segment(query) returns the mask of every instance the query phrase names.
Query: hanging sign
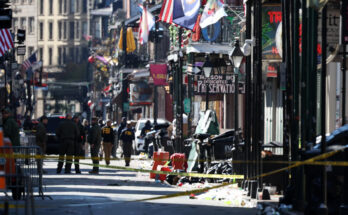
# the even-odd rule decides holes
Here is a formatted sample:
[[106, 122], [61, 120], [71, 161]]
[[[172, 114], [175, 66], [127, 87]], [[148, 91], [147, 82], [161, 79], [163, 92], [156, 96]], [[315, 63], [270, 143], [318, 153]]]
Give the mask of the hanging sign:
[[164, 86], [168, 85], [166, 81], [167, 73], [167, 65], [165, 64], [150, 64], [150, 69], [151, 77], [153, 78], [154, 84], [154, 85], [159, 86]]
[[[197, 75], [196, 78], [197, 79], [196, 83], [194, 87], [194, 93], [197, 94], [205, 94], [207, 91], [207, 86], [208, 88], [208, 93], [211, 94], [230, 94], [235, 92], [235, 75], [213, 75], [208, 78], [207, 78], [203, 75]], [[239, 83], [239, 93], [244, 93], [244, 83]]]

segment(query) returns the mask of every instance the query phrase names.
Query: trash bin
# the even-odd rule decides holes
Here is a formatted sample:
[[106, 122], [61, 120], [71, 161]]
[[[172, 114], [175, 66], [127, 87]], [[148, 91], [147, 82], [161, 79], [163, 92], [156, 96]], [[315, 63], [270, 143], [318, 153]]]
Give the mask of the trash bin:
[[222, 160], [230, 158], [234, 157], [233, 156], [233, 151], [235, 139], [234, 132], [234, 130], [232, 130], [226, 132], [211, 139], [211, 142], [213, 146], [214, 156], [216, 160]]

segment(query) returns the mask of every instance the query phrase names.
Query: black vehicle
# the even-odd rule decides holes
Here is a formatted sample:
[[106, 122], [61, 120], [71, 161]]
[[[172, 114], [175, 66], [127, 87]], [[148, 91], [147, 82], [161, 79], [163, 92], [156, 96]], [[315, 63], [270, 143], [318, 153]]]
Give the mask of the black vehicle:
[[46, 146], [47, 144], [46, 154], [59, 154], [59, 143], [56, 136], [56, 130], [61, 122], [66, 118], [62, 115], [51, 115], [53, 116], [48, 116], [47, 133], [47, 141]]

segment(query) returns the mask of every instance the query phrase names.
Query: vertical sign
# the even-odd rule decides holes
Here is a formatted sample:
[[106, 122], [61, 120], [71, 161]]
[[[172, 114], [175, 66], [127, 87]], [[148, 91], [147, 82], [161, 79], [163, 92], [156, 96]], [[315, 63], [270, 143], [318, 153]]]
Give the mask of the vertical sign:
[[343, 43], [348, 43], [348, 1], [344, 0], [346, 1], [342, 1], [342, 16], [343, 22], [342, 31], [342, 35]]
[[280, 54], [278, 54], [282, 51], [277, 49], [282, 47], [280, 45], [277, 46], [278, 41], [282, 41], [281, 34], [282, 34], [281, 30], [282, 14], [280, 5], [266, 5], [262, 7], [262, 59], [269, 60], [281, 60], [281, 58]]

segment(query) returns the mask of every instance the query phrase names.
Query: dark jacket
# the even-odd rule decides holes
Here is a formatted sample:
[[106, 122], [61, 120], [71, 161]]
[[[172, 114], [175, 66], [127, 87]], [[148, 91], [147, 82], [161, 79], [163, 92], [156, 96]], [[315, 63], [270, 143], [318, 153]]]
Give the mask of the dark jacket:
[[131, 141], [135, 139], [134, 130], [132, 128], [128, 128], [124, 129], [121, 133], [120, 138], [123, 142], [133, 142]]
[[101, 140], [101, 129], [99, 125], [97, 124], [93, 124], [91, 128], [88, 136], [88, 141], [90, 144], [94, 144], [96, 145], [100, 144]]
[[47, 139], [47, 136], [46, 127], [43, 123], [39, 123], [37, 126], [36, 131], [36, 142], [41, 143], [46, 143]]
[[3, 124], [3, 128], [4, 136], [9, 138], [11, 140], [12, 146], [20, 146], [20, 140], [19, 131], [19, 127], [17, 123], [12, 117], [8, 117], [7, 119], [4, 119]]
[[113, 143], [114, 141], [114, 135], [113, 128], [110, 126], [104, 126], [102, 129], [102, 133], [103, 141], [105, 142], [109, 142]]
[[77, 139], [77, 142], [82, 143], [86, 142], [85, 141], [86, 135], [84, 126], [79, 122], [78, 121], [77, 126], [79, 131], [79, 135]]
[[146, 125], [142, 128], [140, 136], [143, 137], [145, 137], [148, 132], [151, 131], [152, 126], [149, 124], [144, 124]]
[[56, 134], [58, 138], [60, 141], [69, 139], [70, 140], [77, 141], [77, 139], [79, 136], [79, 131], [77, 125], [71, 120], [66, 119], [60, 123], [56, 131]]
[[124, 123], [122, 122], [119, 126], [117, 131], [118, 139], [120, 139], [120, 136], [122, 132], [126, 127], [126, 123]]

